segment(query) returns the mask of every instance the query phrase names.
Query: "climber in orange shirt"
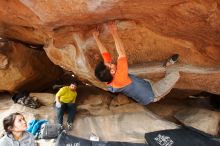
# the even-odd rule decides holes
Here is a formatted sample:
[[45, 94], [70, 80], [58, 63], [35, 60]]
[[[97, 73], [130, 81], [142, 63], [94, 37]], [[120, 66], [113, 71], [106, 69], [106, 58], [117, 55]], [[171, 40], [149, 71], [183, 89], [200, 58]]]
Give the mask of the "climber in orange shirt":
[[[100, 61], [97, 65], [95, 69], [95, 75], [101, 82], [106, 82], [108, 90], [113, 93], [118, 92], [125, 94], [127, 96], [132, 98], [139, 103], [145, 105], [149, 104], [149, 103], [158, 101], [167, 94], [168, 94], [178, 80], [180, 76], [178, 71], [167, 73], [165, 77], [161, 80], [154, 84], [152, 84], [149, 80], [145, 80], [128, 73], [128, 64], [126, 55], [123, 44], [118, 34], [117, 29], [115, 22], [108, 23], [108, 28], [114, 39], [116, 48], [118, 54], [117, 65], [112, 63], [112, 60], [110, 54], [101, 42], [99, 38], [99, 31], [93, 31], [93, 36], [102, 55], [104, 61]], [[175, 54], [166, 62], [165, 67], [169, 66], [177, 61], [179, 55]]]

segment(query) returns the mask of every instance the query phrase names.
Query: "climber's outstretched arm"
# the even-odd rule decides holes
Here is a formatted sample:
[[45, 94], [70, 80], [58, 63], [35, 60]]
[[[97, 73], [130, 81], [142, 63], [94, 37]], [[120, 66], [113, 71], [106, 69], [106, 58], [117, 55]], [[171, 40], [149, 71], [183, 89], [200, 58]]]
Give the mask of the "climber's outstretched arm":
[[115, 42], [116, 49], [119, 56], [120, 57], [126, 57], [126, 52], [125, 54], [124, 46], [118, 34], [117, 27], [115, 23], [116, 22], [111, 22], [109, 23], [108, 24], [108, 28], [113, 37], [113, 38]]
[[102, 54], [106, 52], [108, 52], [108, 51], [102, 43], [99, 38], [99, 32], [96, 30], [93, 31], [93, 36], [96, 42], [100, 52]]

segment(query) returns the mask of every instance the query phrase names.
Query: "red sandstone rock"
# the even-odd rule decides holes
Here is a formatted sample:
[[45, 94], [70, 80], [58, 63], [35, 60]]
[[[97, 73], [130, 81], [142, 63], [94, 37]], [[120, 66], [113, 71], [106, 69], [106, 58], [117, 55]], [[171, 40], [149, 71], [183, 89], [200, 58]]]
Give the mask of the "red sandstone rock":
[[[9, 91], [11, 92], [23, 89], [24, 90], [35, 90], [44, 89], [60, 76], [62, 72], [62, 70], [58, 67], [51, 63], [44, 52], [28, 48], [23, 45], [19, 43], [8, 42], [10, 43], [5, 45], [0, 48], [1, 52], [3, 55], [0, 54], [0, 60], [3, 60], [0, 65], [0, 91]], [[7, 61], [3, 61], [6, 60], [7, 58]]]
[[[164, 76], [164, 69], [160, 66], [166, 58], [175, 53], [180, 54], [180, 61], [173, 69], [180, 69], [181, 73], [181, 78], [175, 87], [179, 89], [201, 90], [211, 92], [216, 94], [220, 94], [220, 18], [220, 2], [216, 0], [187, 1], [183, 0], [160, 0], [156, 1], [136, 0], [112, 0], [90, 1], [82, 0], [60, 1], [46, 1], [22, 0], [12, 1], [2, 0], [0, 3], [0, 36], [11, 38], [34, 44], [40, 44], [45, 45], [44, 49], [51, 61], [67, 70], [71, 71], [83, 81], [92, 83], [94, 85], [104, 89], [105, 85], [97, 81], [94, 75], [94, 67], [100, 57], [98, 50], [90, 32], [96, 25], [102, 25], [101, 39], [106, 45], [109, 48], [114, 48], [114, 43], [112, 38], [103, 24], [110, 20], [118, 20], [118, 25], [119, 33], [125, 45], [126, 52], [129, 60], [129, 67], [130, 71], [144, 78], [149, 78], [155, 81]], [[111, 49], [110, 52], [116, 56], [115, 50]]]

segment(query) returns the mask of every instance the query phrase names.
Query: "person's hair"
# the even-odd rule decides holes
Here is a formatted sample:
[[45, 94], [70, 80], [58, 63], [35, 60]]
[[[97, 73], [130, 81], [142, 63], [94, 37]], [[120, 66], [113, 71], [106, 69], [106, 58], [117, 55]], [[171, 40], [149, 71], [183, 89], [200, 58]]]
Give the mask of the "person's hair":
[[95, 72], [95, 76], [102, 82], [111, 82], [113, 79], [113, 77], [110, 72], [110, 68], [109, 70], [105, 65], [103, 61], [101, 61], [96, 65]]
[[74, 84], [72, 85], [78, 86], [78, 83], [77, 82], [73, 82], [69, 85]]
[[3, 125], [4, 129], [7, 133], [11, 133], [12, 131], [12, 129], [14, 125], [15, 119], [17, 115], [21, 115], [24, 116], [22, 114], [15, 112], [17, 113], [13, 113], [3, 119]]

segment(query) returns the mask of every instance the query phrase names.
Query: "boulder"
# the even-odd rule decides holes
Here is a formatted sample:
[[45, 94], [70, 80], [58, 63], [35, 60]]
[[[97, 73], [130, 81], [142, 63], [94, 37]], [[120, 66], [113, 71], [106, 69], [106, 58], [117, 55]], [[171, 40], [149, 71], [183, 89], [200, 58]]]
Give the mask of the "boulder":
[[80, 87], [77, 89], [78, 93], [77, 100], [77, 105], [78, 103], [77, 109], [79, 114], [86, 116], [90, 115], [95, 116], [99, 116], [104, 115], [102, 116], [109, 115], [119, 113], [127, 113], [142, 112], [146, 110], [145, 106], [143, 106], [135, 102], [131, 99], [121, 94], [115, 95], [101, 90], [97, 88], [85, 86], [84, 87]]
[[146, 110], [142, 112], [127, 113], [123, 113], [110, 115], [100, 116], [89, 116], [81, 118], [78, 118], [74, 121], [74, 125], [73, 130], [70, 134], [74, 135], [88, 139], [89, 138], [91, 134], [93, 134], [97, 135], [100, 139], [100, 140], [107, 141], [123, 141], [130, 142], [145, 143], [144, 133], [155, 131], [169, 129], [175, 129], [179, 126], [171, 122], [166, 121], [160, 118], [151, 112], [147, 110]]
[[0, 69], [5, 69], [6, 68], [8, 64], [8, 60], [7, 56], [3, 55], [5, 54], [0, 54], [0, 60], [1, 64], [0, 65]]
[[192, 127], [200, 130], [206, 133], [208, 133], [212, 135], [218, 135], [219, 129], [220, 116], [219, 112], [209, 110], [205, 109], [193, 108], [189, 108], [182, 110], [178, 112], [175, 114], [175, 118], [185, 125], [187, 126], [191, 126]]
[[[182, 90], [197, 90], [210, 92], [216, 94], [220, 94], [220, 88], [219, 84], [220, 78], [220, 70], [219, 66], [220, 58], [220, 26], [220, 3], [218, 0], [198, 1], [171, 0], [165, 1], [161, 0], [155, 1], [134, 0], [130, 1], [124, 0], [111, 1], [107, 0], [97, 1], [78, 0], [64, 1], [28, 1], [24, 0], [12, 1], [2, 0], [0, 3], [0, 37], [17, 40], [31, 44], [35, 44], [44, 46], [44, 50], [51, 61], [64, 69], [72, 72], [83, 82], [92, 84], [106, 90], [106, 85], [98, 81], [94, 75], [94, 68], [98, 61], [101, 57], [96, 44], [90, 31], [100, 25], [100, 38], [107, 48], [114, 48], [114, 42], [106, 27], [105, 23], [109, 21], [116, 20], [120, 36], [125, 45], [125, 50], [128, 57], [128, 61], [130, 72], [143, 78], [147, 78], [156, 81], [164, 76], [165, 70], [162, 66], [163, 62], [170, 56], [176, 53], [180, 55], [179, 63], [172, 69], [181, 71], [181, 77], [175, 87]], [[117, 55], [115, 49], [110, 49], [115, 61]], [[8, 87], [3, 90], [15, 90], [15, 87]]]
[[56, 66], [51, 62], [43, 51], [30, 49], [28, 47], [21, 43], [9, 41], [1, 47], [0, 56], [0, 76], [1, 80], [0, 85], [0, 91], [6, 91], [13, 92], [21, 90], [28, 90], [30, 91], [46, 89], [62, 74], [62, 69], [57, 66]]
[[122, 94], [118, 94], [117, 96], [113, 98], [111, 102], [111, 106], [120, 106], [126, 104], [132, 103], [133, 100], [130, 98]]

